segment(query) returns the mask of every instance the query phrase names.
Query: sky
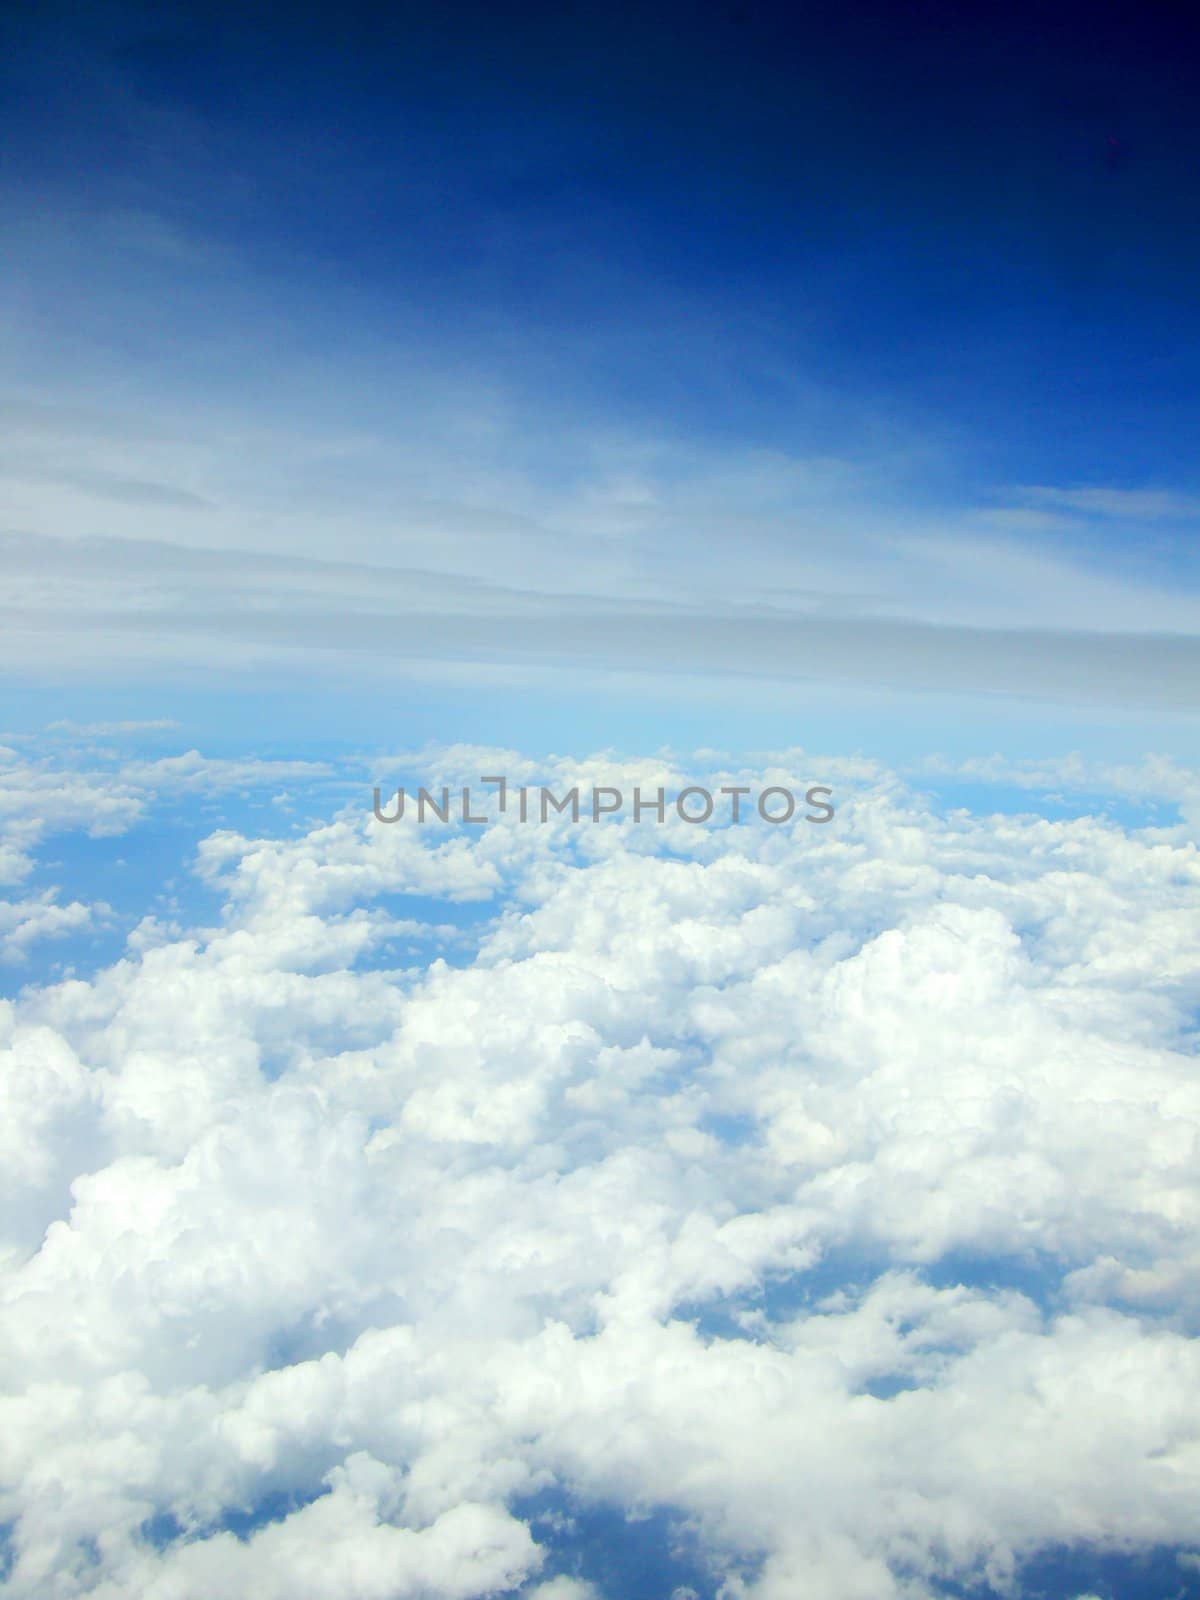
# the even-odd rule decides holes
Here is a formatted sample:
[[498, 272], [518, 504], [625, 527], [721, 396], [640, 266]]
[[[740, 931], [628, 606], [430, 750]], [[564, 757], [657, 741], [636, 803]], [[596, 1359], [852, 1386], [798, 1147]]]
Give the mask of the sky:
[[[1168, 5], [817, 4], [207, 5], [9, 0], [0, 17], [0, 1596], [17, 1600], [903, 1600], [1193, 1600], [1200, 1595], [1200, 564], [1200, 211], [1200, 20]], [[699, 823], [675, 806], [687, 789], [719, 798]], [[421, 817], [419, 788], [450, 795], [448, 820]]]
[[183, 694], [199, 731], [253, 741], [262, 722], [324, 734], [403, 742], [415, 717], [424, 735], [586, 750], [623, 739], [649, 700], [661, 738], [778, 743], [836, 734], [863, 747], [910, 718], [959, 755], [1017, 754], [1022, 718], [1054, 744], [1106, 754], [1193, 753], [1197, 613], [1195, 544], [1199, 232], [1190, 200], [1200, 143], [1195, 26], [1171, 9], [904, 6], [542, 7], [58, 7], [8, 6], [2, 25], [4, 288], [5, 683], [16, 725], [32, 729], [73, 698], [81, 720], [173, 716]]

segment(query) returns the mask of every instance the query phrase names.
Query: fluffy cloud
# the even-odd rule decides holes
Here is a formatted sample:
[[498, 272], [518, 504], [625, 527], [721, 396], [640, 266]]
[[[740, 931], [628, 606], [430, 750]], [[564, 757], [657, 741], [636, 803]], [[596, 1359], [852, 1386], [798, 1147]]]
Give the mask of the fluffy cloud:
[[[691, 1528], [724, 1600], [923, 1596], [971, 1578], [1004, 1585], [1036, 1549], [1065, 1543], [1185, 1546], [1192, 1538], [1200, 1468], [1200, 1086], [1194, 1069], [1200, 857], [1182, 827], [1129, 831], [1104, 820], [937, 814], [869, 764], [813, 770], [795, 754], [723, 782], [836, 783], [832, 826], [519, 823], [510, 812], [477, 829], [373, 821], [364, 803], [292, 838], [208, 837], [197, 866], [225, 906], [214, 926], [143, 930], [123, 959], [88, 980], [28, 987], [0, 1012], [4, 1250], [0, 1289], [0, 1520], [12, 1527], [6, 1591], [15, 1597], [272, 1595], [469, 1597], [517, 1590], [534, 1600], [591, 1600], [602, 1591], [565, 1536], [528, 1509], [551, 1490], [577, 1505], [661, 1511]], [[599, 761], [552, 765], [546, 781], [683, 783], [682, 771]], [[535, 773], [506, 752], [441, 753], [429, 781], [472, 781], [481, 770]], [[449, 925], [474, 906], [450, 960], [413, 952], [435, 900]]]
[[[80, 831], [95, 839], [123, 835], [162, 802], [276, 787], [287, 782], [309, 787], [328, 777], [332, 769], [322, 762], [208, 759], [195, 750], [154, 760], [122, 760], [117, 750], [92, 747], [90, 741], [100, 734], [119, 736], [173, 724], [112, 723], [83, 726], [62, 722], [51, 725], [48, 754], [31, 754], [0, 744], [0, 889], [24, 885], [34, 870], [36, 850], [51, 836]], [[38, 941], [88, 929], [109, 920], [111, 908], [103, 903], [59, 902], [60, 886], [51, 885], [34, 894], [0, 900], [0, 962], [20, 963]]]

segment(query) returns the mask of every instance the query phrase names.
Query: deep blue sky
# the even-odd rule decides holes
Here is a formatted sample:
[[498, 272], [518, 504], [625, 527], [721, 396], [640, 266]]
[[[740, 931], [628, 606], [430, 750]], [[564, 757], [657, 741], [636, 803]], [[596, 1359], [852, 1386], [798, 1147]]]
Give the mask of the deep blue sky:
[[[137, 207], [238, 249], [295, 305], [325, 324], [374, 307], [412, 335], [479, 352], [504, 370], [506, 329], [539, 330], [541, 349], [520, 352], [519, 381], [570, 386], [572, 402], [673, 416], [681, 428], [787, 444], [819, 425], [787, 380], [799, 360], [821, 386], [903, 408], [908, 422], [969, 433], [972, 465], [1005, 478], [1177, 475], [1196, 438], [1200, 270], [1200, 29], [1181, 8], [886, 5], [777, 6], [654, 7], [637, 16], [615, 7], [7, 7], [4, 34], [4, 184], [36, 203]], [[581, 327], [612, 344], [608, 360], [573, 366]], [[188, 293], [139, 334], [168, 341]], [[56, 306], [65, 323], [88, 326], [88, 304]], [[696, 318], [712, 319], [709, 345], [691, 338]], [[133, 334], [130, 353], [154, 359]]]

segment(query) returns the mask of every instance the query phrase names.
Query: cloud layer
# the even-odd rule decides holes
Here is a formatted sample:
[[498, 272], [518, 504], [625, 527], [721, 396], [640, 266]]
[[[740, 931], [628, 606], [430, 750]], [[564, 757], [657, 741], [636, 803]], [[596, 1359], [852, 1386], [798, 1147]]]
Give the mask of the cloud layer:
[[360, 398], [328, 415], [286, 368], [275, 373], [274, 392], [297, 396], [295, 414], [266, 420], [234, 393], [188, 403], [135, 390], [51, 407], [24, 393], [0, 394], [10, 442], [0, 453], [0, 479], [11, 506], [0, 540], [5, 585], [0, 670], [38, 681], [87, 678], [142, 686], [300, 670], [320, 681], [368, 681], [388, 673], [561, 671], [670, 680], [696, 673], [889, 691], [952, 691], [1118, 708], [1195, 709], [1200, 669], [1200, 620], [1190, 530], [1196, 500], [1169, 488], [921, 485], [932, 464], [950, 475], [953, 450], [928, 435], [848, 417], [843, 434], [857, 444], [838, 455], [687, 437], [666, 422], [632, 434], [628, 423], [591, 426], [505, 386], [449, 369], [395, 377], [402, 410], [385, 422]]
[[[686, 1522], [724, 1600], [924, 1596], [972, 1578], [1003, 1586], [1036, 1549], [1067, 1543], [1187, 1547], [1200, 1480], [1200, 1085], [1195, 1077], [1200, 859], [1185, 830], [931, 810], [885, 771], [791, 756], [756, 771], [753, 782], [835, 783], [839, 814], [830, 827], [518, 824], [510, 814], [476, 830], [374, 822], [364, 802], [287, 838], [211, 833], [195, 865], [225, 907], [217, 925], [140, 928], [125, 957], [87, 980], [28, 987], [1, 1009], [4, 1257], [0, 1288], [0, 1520], [10, 1528], [4, 1592], [15, 1597], [474, 1596], [513, 1591], [547, 1600], [594, 1600], [597, 1590], [562, 1528], [529, 1510], [545, 1494]], [[683, 782], [671, 767], [596, 760], [548, 769], [555, 782]], [[431, 781], [540, 770], [505, 752], [455, 751], [436, 757]], [[426, 941], [439, 924], [458, 926], [444, 959]]]

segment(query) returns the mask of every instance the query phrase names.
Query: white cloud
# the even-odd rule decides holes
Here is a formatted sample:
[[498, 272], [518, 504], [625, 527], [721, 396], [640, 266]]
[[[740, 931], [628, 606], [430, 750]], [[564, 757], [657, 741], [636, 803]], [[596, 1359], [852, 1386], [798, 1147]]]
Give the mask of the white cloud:
[[[1024, 487], [1017, 506], [913, 508], [913, 465], [928, 442], [875, 440], [849, 460], [642, 436], [526, 413], [513, 395], [480, 401], [479, 382], [405, 371], [409, 409], [381, 433], [377, 408], [359, 422], [317, 413], [299, 398], [287, 425], [265, 423], [236, 396], [180, 416], [162, 396], [52, 408], [12, 399], [0, 472], [12, 510], [0, 547], [5, 595], [0, 655], [24, 675], [68, 674], [146, 684], [214, 668], [236, 683], [252, 670], [302, 667], [316, 680], [377, 680], [381, 660], [396, 675], [487, 670], [512, 676], [554, 670], [682, 683], [691, 675], [969, 693], [1166, 708], [1195, 705], [1200, 604], [1182, 546], [1172, 562], [1118, 571], [1102, 538], [1110, 518], [1156, 518], [1160, 531], [1195, 508], [1176, 491]], [[1045, 531], [1071, 533], [1049, 548]]]
[[88, 906], [76, 901], [64, 905], [57, 903], [56, 890], [47, 890], [35, 896], [21, 900], [9, 901], [0, 900], [0, 961], [11, 963], [26, 961], [32, 943], [90, 927], [95, 917], [104, 915], [109, 909], [103, 905]]
[[1073, 512], [1134, 521], [1195, 518], [1200, 515], [1200, 498], [1165, 489], [1153, 488], [1131, 489], [1101, 485], [1066, 487], [1031, 485], [1019, 488], [1018, 494], [1029, 503]]
[[528, 1600], [598, 1600], [598, 1593], [595, 1586], [586, 1581], [564, 1576], [559, 1576], [537, 1586], [529, 1592]]
[[[547, 669], [674, 682], [692, 675], [939, 691], [1168, 708], [1193, 708], [1200, 652], [1200, 602], [1188, 586], [1120, 581], [1059, 555], [999, 541], [966, 540], [958, 524], [939, 529], [898, 527], [886, 536], [838, 544], [836, 561], [813, 535], [807, 582], [799, 589], [777, 555], [784, 529], [766, 540], [752, 578], [698, 572], [686, 593], [678, 589], [679, 550], [665, 575], [617, 562], [617, 575], [587, 581], [577, 572], [535, 587], [514, 587], [511, 570], [545, 571], [540, 535], [504, 572], [485, 571], [432, 569], [414, 549], [410, 566], [304, 558], [280, 551], [195, 548], [158, 539], [11, 537], [0, 552], [8, 580], [1, 649], [13, 670], [55, 670], [141, 683], [209, 667], [217, 657], [228, 675], [285, 663], [377, 682], [380, 662], [400, 676], [471, 667], [510, 675]], [[682, 521], [662, 536], [665, 550], [695, 535]], [[469, 549], [492, 548], [476, 538]]]
[[[231, 791], [247, 792], [288, 782], [311, 787], [333, 776], [334, 768], [323, 762], [207, 758], [195, 750], [154, 760], [133, 759], [121, 763], [111, 752], [91, 750], [75, 759], [60, 750], [51, 757], [36, 757], [0, 746], [0, 887], [22, 886], [34, 871], [34, 853], [49, 836], [80, 831], [94, 838], [121, 835], [161, 802], [199, 794], [218, 795]], [[22, 962], [35, 942], [103, 924], [110, 919], [110, 908], [102, 902], [86, 904], [77, 900], [60, 903], [60, 886], [52, 885], [18, 899], [0, 899], [0, 962]], [[75, 729], [76, 736], [92, 735], [102, 726], [110, 730], [143, 728], [143, 724], [108, 724]]]
[[[475, 1596], [515, 1587], [540, 1600], [594, 1600], [593, 1576], [562, 1562], [553, 1528], [521, 1511], [538, 1490], [688, 1519], [728, 1600], [924, 1596], [941, 1578], [1006, 1580], [1031, 1551], [1064, 1542], [1187, 1545], [1200, 1481], [1199, 1087], [1194, 1071], [1200, 857], [1183, 831], [928, 811], [890, 775], [862, 765], [839, 774], [837, 822], [822, 828], [521, 825], [510, 815], [478, 831], [375, 822], [363, 805], [287, 840], [213, 834], [200, 861], [226, 912], [210, 929], [155, 927], [92, 981], [28, 988], [0, 1014], [5, 1090], [0, 1355], [13, 1395], [0, 1403], [0, 1521], [12, 1523], [11, 1595], [193, 1597], [214, 1593]], [[407, 896], [484, 909], [461, 965], [389, 959]], [[674, 782], [678, 764], [548, 763], [548, 780]], [[511, 756], [464, 748], [432, 756], [431, 782], [501, 770]], [[811, 781], [809, 760], [790, 752], [756, 777]], [[229, 1517], [275, 1505], [274, 1517], [238, 1536]]]
[[47, 733], [60, 733], [68, 736], [88, 739], [140, 734], [149, 732], [172, 731], [181, 726], [173, 719], [159, 718], [155, 719], [108, 721], [78, 723], [68, 719], [57, 720], [47, 725]]

